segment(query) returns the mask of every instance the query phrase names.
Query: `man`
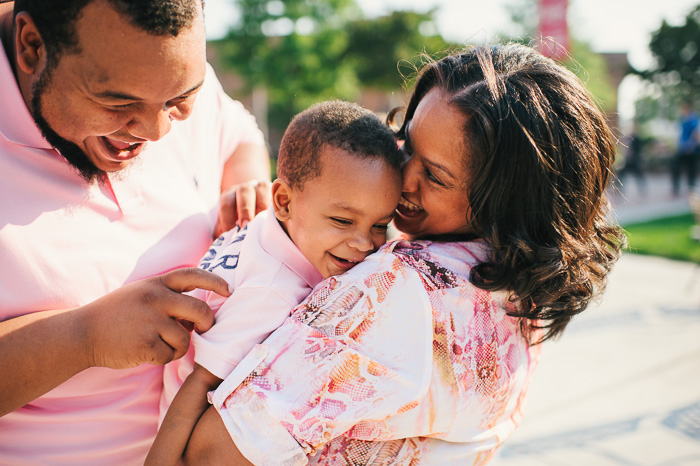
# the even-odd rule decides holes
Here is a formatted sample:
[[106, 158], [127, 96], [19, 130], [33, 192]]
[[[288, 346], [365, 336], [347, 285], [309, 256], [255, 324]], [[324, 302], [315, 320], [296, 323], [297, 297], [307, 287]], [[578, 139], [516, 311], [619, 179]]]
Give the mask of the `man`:
[[[20, 0], [0, 5], [0, 142], [0, 394], [0, 464], [142, 464], [156, 430], [163, 364], [184, 354], [189, 344], [188, 326], [203, 332], [213, 324], [212, 311], [202, 302], [180, 293], [199, 287], [228, 296], [227, 284], [214, 275], [192, 267], [208, 247], [215, 229], [219, 232], [252, 217], [257, 193], [258, 209], [269, 199], [269, 162], [262, 137], [252, 117], [239, 104], [227, 98], [205, 60], [205, 35], [201, 0]], [[217, 224], [217, 206], [223, 189], [221, 213]]]

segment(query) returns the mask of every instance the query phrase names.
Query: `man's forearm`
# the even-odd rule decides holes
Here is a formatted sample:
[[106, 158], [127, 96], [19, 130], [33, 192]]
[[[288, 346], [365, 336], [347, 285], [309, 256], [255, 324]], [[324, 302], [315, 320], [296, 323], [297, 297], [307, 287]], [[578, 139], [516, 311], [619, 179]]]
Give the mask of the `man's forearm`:
[[85, 330], [80, 309], [75, 311], [43, 311], [22, 316], [0, 323], [0, 410], [0, 417], [21, 407], [51, 390], [89, 366], [89, 357], [85, 342]]

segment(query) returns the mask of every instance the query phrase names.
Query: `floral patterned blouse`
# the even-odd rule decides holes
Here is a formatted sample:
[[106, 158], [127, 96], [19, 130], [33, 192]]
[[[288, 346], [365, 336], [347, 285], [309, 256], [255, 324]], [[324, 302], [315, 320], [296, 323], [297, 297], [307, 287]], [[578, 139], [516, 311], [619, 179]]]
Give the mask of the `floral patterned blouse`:
[[471, 267], [486, 260], [490, 251], [484, 242], [447, 243], [397, 241], [386, 245], [348, 272], [320, 283], [311, 294], [265, 342], [255, 347], [210, 397], [239, 450], [255, 465], [446, 465], [485, 464], [519, 423], [523, 400], [540, 348], [529, 344], [540, 336], [521, 332], [519, 320], [505, 314], [514, 305], [505, 292], [488, 292], [473, 286], [468, 279]]

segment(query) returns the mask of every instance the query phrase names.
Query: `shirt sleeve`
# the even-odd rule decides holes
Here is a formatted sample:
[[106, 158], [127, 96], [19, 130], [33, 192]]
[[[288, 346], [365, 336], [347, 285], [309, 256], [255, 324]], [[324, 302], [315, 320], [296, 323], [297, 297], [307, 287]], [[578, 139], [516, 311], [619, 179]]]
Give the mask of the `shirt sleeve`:
[[[209, 330], [201, 334], [193, 333], [192, 340], [195, 350], [195, 361], [217, 377], [224, 379], [252, 348], [256, 344], [261, 342], [273, 331], [282, 324], [289, 315], [296, 302], [290, 302], [269, 288], [253, 287], [243, 287], [235, 290], [233, 294], [225, 300], [216, 313], [216, 324]], [[211, 297], [218, 297], [212, 293]]]
[[427, 392], [432, 372], [432, 315], [430, 301], [417, 272], [399, 266], [377, 267], [377, 261], [367, 260], [344, 275], [324, 281], [263, 344], [257, 345], [209, 398], [218, 410], [232, 438], [243, 455], [256, 465], [304, 465], [308, 457], [331, 440], [346, 433], [356, 438], [379, 441], [392, 438], [391, 424], [383, 421], [417, 405]]

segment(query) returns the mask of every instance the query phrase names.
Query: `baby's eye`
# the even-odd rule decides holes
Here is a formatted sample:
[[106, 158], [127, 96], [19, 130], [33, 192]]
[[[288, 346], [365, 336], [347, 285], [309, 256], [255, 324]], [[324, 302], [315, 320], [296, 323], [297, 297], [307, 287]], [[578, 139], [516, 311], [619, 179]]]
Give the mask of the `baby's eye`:
[[331, 220], [337, 224], [344, 226], [347, 226], [352, 224], [353, 223], [349, 221], [344, 219], [338, 218], [331, 218]]
[[387, 231], [388, 229], [388, 225], [386, 224], [378, 224], [373, 226], [376, 229], [380, 231]]

